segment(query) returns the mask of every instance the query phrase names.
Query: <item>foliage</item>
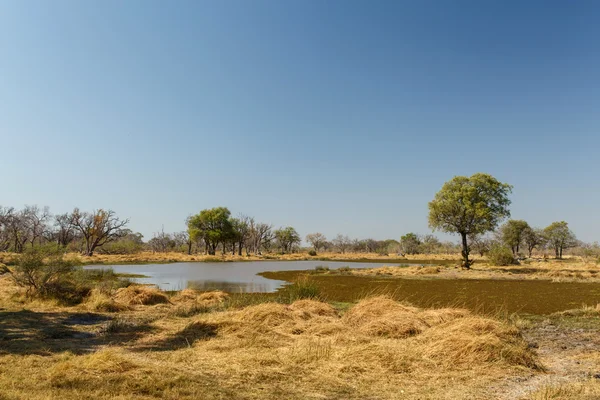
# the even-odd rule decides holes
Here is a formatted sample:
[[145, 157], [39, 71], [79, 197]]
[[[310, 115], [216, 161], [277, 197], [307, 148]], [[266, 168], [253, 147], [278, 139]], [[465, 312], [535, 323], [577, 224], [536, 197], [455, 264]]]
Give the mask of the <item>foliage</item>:
[[309, 256], [317, 256], [317, 252], [314, 250], [312, 249], [308, 252]]
[[512, 190], [512, 186], [498, 181], [489, 174], [477, 173], [470, 177], [458, 176], [445, 183], [429, 204], [429, 224], [431, 228], [450, 233], [458, 233], [462, 240], [462, 254], [465, 268], [469, 268], [470, 264], [467, 237], [471, 235], [483, 234], [496, 228], [502, 219], [510, 216], [509, 206], [511, 202], [508, 197]]
[[402, 252], [409, 254], [416, 254], [420, 253], [422, 242], [418, 235], [414, 233], [407, 233], [401, 237], [400, 244]]
[[64, 260], [61, 253], [46, 247], [29, 249], [19, 256], [13, 269], [12, 276], [16, 284], [27, 289], [28, 296], [37, 296], [45, 298], [54, 298], [67, 303], [75, 303], [80, 302], [87, 293], [89, 293], [90, 288], [78, 285], [73, 282], [72, 278], [76, 268], [72, 262]]
[[497, 244], [493, 245], [488, 253], [488, 258], [491, 264], [497, 266], [506, 266], [516, 264], [516, 261], [514, 257], [513, 253], [511, 249], [507, 247], [502, 245]]
[[202, 210], [200, 213], [189, 218], [188, 223], [188, 231], [191, 238], [195, 239], [199, 237], [203, 238], [207, 248], [208, 254], [215, 255], [218, 244], [225, 242], [233, 238], [233, 228], [230, 220], [231, 212], [225, 207], [217, 207], [215, 208]]
[[519, 253], [519, 248], [523, 241], [525, 232], [526, 231], [531, 229], [529, 225], [526, 221], [522, 220], [509, 220], [500, 228], [500, 232], [502, 241], [506, 246], [510, 247], [512, 251], [515, 256]]
[[274, 232], [274, 235], [278, 245], [282, 252], [292, 252], [294, 246], [299, 245], [301, 241], [300, 237], [296, 230], [292, 227], [289, 226], [284, 228], [279, 229]]
[[526, 246], [528, 251], [528, 255], [531, 259], [532, 253], [535, 248], [539, 248], [544, 246], [546, 242], [543, 231], [539, 229], [535, 229], [528, 227], [522, 232], [523, 241]]
[[554, 222], [544, 229], [543, 233], [549, 245], [555, 249], [555, 255], [557, 259], [562, 259], [563, 250], [577, 245], [577, 241], [574, 233], [568, 228], [568, 223], [564, 221]]

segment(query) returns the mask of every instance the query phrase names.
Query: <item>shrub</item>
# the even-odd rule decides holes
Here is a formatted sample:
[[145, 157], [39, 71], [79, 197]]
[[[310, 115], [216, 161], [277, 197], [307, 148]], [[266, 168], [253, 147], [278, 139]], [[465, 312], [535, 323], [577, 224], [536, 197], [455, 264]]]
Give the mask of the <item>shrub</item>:
[[325, 266], [316, 266], [315, 269], [316, 272], [327, 272], [329, 271], [329, 267]]
[[349, 273], [351, 270], [352, 269], [348, 266], [343, 266], [345, 267], [340, 267], [338, 270], [338, 272], [343, 273]]
[[309, 256], [317, 256], [317, 252], [314, 250], [310, 250], [308, 253]]
[[511, 250], [507, 247], [499, 245], [495, 245], [489, 250], [488, 257], [491, 264], [497, 266], [504, 266], [513, 265], [517, 263], [515, 259]]
[[86, 295], [90, 293], [91, 287], [79, 284], [73, 279], [76, 268], [72, 262], [63, 259], [62, 254], [46, 249], [33, 249], [19, 256], [13, 270], [12, 276], [16, 284], [27, 289], [27, 296], [39, 296], [45, 298], [53, 298], [71, 304], [81, 302]]

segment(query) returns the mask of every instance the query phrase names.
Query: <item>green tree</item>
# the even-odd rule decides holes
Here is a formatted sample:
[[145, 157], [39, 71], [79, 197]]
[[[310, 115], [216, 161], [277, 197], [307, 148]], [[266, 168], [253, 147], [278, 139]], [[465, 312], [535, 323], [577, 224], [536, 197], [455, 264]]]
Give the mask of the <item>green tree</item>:
[[555, 255], [557, 259], [562, 259], [563, 250], [567, 248], [573, 247], [578, 243], [574, 233], [568, 228], [568, 223], [564, 221], [559, 222], [554, 222], [544, 229], [544, 236], [548, 242], [548, 244], [555, 249]]
[[531, 229], [529, 225], [526, 221], [522, 220], [509, 220], [501, 227], [500, 232], [502, 242], [512, 250], [514, 257], [518, 254], [520, 246], [524, 238], [524, 234], [527, 229]]
[[508, 196], [512, 190], [512, 185], [500, 182], [490, 175], [481, 173], [477, 173], [469, 177], [457, 176], [445, 183], [429, 204], [429, 224], [432, 229], [452, 233], [456, 233], [461, 236], [463, 264], [464, 268], [470, 268], [468, 236], [472, 235], [483, 234], [496, 228], [503, 219], [510, 216], [509, 206], [511, 202]]
[[199, 236], [204, 240], [206, 252], [211, 255], [215, 255], [218, 245], [226, 242], [232, 239], [234, 234], [230, 218], [231, 214], [229, 210], [225, 207], [217, 207], [215, 208], [202, 210], [199, 214], [191, 216], [188, 220], [188, 230], [190, 237], [195, 241]]
[[543, 231], [539, 229], [534, 229], [528, 226], [523, 232], [523, 241], [527, 248], [528, 252], [528, 257], [531, 258], [533, 250], [537, 247], [544, 246], [546, 240], [545, 239]]
[[289, 227], [279, 229], [274, 232], [274, 235], [280, 247], [283, 252], [291, 252], [294, 246], [295, 245], [300, 244], [301, 240], [300, 236], [294, 228], [287, 226]]
[[403, 253], [412, 254], [418, 254], [420, 251], [420, 247], [422, 242], [417, 234], [411, 232], [406, 234], [401, 237], [400, 244]]

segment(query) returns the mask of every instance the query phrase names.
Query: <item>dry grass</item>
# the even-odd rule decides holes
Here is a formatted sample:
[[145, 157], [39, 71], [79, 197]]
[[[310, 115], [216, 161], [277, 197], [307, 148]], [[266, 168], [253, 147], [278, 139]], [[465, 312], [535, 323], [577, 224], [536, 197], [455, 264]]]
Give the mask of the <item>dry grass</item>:
[[453, 266], [410, 266], [406, 267], [388, 266], [370, 269], [351, 269], [349, 273], [359, 276], [384, 276], [408, 278], [470, 279], [499, 279], [522, 280], [550, 280], [556, 282], [573, 282], [581, 281], [600, 282], [600, 265], [594, 261], [587, 261], [578, 257], [574, 257], [564, 260], [529, 261], [521, 265], [501, 267], [492, 266], [482, 259], [475, 263], [471, 270], [467, 270]]
[[91, 311], [110, 312], [119, 312], [124, 311], [128, 309], [127, 305], [116, 301], [111, 297], [107, 294], [102, 292], [97, 289], [93, 289], [90, 294], [88, 298], [87, 297], [84, 303], [84, 306]]
[[[216, 262], [245, 261], [276, 260], [296, 261], [301, 260], [324, 259], [333, 261], [340, 260], [375, 260], [383, 262], [398, 262], [398, 260], [409, 262], [412, 260], [440, 260], [438, 261], [460, 260], [460, 254], [446, 254], [408, 255], [402, 256], [393, 254], [387, 255], [381, 255], [377, 253], [341, 253], [323, 252], [314, 257], [305, 252], [288, 254], [270, 254], [242, 256], [227, 254], [219, 254], [212, 256], [200, 254], [194, 254], [190, 255], [178, 252], [158, 253], [147, 251], [137, 253], [120, 255], [99, 254], [89, 257], [74, 253], [67, 255], [66, 259], [71, 259], [84, 264], [114, 264], [147, 263], [191, 262], [200, 261]], [[5, 255], [6, 259], [10, 261], [12, 255]]]
[[526, 398], [528, 400], [595, 400], [600, 399], [600, 380], [593, 378], [583, 382], [577, 382], [554, 386], [546, 386], [536, 391]]
[[[167, 399], [201, 398], [206, 399], [339, 399], [438, 399], [489, 398], [488, 386], [506, 376], [528, 376], [539, 373], [542, 368], [535, 354], [521, 337], [518, 329], [509, 323], [479, 316], [462, 309], [421, 309], [380, 296], [363, 300], [344, 313], [327, 303], [306, 299], [287, 304], [268, 302], [235, 309], [229, 308], [229, 296], [222, 292], [183, 291], [169, 299], [164, 293], [145, 286], [132, 286], [118, 291], [112, 297], [96, 291], [78, 308], [60, 308], [61, 321], [83, 321], [81, 327], [59, 325], [61, 335], [30, 339], [13, 337], [20, 314], [0, 320], [0, 335], [6, 331], [10, 340], [4, 343], [22, 342], [22, 346], [6, 346], [0, 357], [0, 398], [19, 399]], [[189, 316], [175, 315], [172, 310], [199, 304], [206, 306], [206, 312]], [[6, 303], [0, 305], [17, 311], [23, 306], [7, 297], [0, 297]], [[115, 304], [128, 306], [115, 317], [112, 308]], [[33, 345], [43, 349], [43, 357], [29, 351]], [[29, 318], [38, 314], [33, 302], [29, 304], [36, 311], [23, 314]], [[95, 314], [77, 313], [77, 309], [94, 310]], [[34, 325], [21, 326], [24, 333]], [[49, 313], [44, 320], [54, 321]], [[158, 304], [152, 308], [141, 305]]]
[[131, 306], [140, 305], [152, 305], [166, 303], [170, 303], [168, 296], [156, 288], [152, 287], [137, 285], [132, 285], [127, 287], [118, 289], [113, 297], [117, 302]]

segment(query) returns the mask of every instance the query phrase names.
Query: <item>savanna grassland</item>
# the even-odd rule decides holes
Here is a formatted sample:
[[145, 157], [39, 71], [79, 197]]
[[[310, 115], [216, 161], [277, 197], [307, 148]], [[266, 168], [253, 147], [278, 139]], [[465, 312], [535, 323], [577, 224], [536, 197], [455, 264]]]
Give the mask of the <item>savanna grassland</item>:
[[318, 278], [335, 279], [335, 274], [323, 273], [297, 275], [294, 283], [275, 294], [232, 294], [187, 290], [169, 294], [153, 288], [130, 284], [108, 273], [76, 304], [28, 295], [7, 273], [0, 277], [0, 399], [98, 398], [139, 399], [169, 399], [192, 398], [217, 399], [592, 399], [600, 397], [600, 385], [595, 376], [600, 370], [600, 309], [593, 306], [545, 315], [525, 315], [452, 307], [417, 307], [397, 300], [393, 293], [368, 293], [352, 302], [334, 301], [326, 286], [318, 285]]

